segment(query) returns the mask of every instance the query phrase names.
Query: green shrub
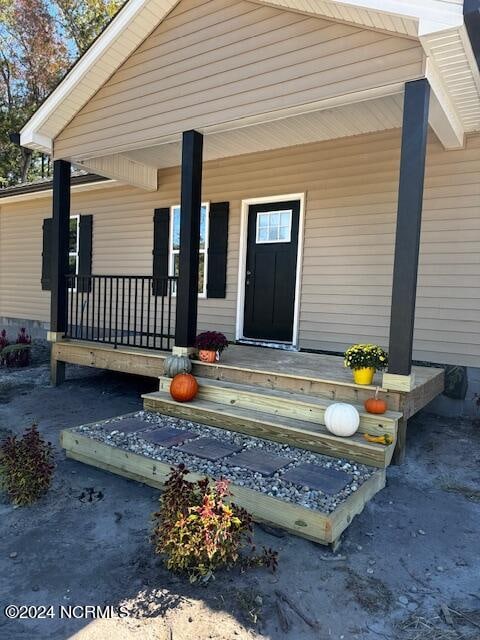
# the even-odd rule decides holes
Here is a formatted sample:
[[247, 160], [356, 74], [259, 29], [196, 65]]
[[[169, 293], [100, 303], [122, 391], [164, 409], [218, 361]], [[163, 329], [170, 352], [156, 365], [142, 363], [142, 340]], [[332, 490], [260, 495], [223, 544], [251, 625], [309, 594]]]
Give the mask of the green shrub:
[[0, 446], [0, 483], [13, 503], [22, 506], [32, 504], [37, 500], [47, 491], [51, 484], [54, 467], [53, 460], [53, 448], [51, 443], [44, 441], [35, 424], [26, 430], [22, 437], [12, 436], [3, 441]]
[[[152, 537], [156, 553], [164, 555], [167, 568], [175, 572], [186, 573], [191, 582], [201, 579], [208, 580], [218, 568], [230, 568], [236, 565], [249, 566], [268, 566], [275, 570], [277, 563], [277, 553], [269, 549], [264, 549], [261, 555], [254, 555], [254, 548], [251, 541], [252, 519], [246, 510], [232, 503], [226, 502], [230, 494], [228, 480], [219, 480], [212, 483], [207, 477], [194, 483], [184, 479], [188, 473], [183, 464], [173, 470], [165, 485], [165, 490], [160, 500], [160, 510], [154, 514], [155, 526]], [[250, 545], [250, 554], [241, 556], [241, 550]]]

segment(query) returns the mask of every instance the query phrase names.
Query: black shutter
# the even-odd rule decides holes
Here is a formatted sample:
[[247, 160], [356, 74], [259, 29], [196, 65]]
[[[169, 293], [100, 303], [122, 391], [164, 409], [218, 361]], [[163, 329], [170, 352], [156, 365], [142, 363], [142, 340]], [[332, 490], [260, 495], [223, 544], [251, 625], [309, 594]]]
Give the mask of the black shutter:
[[84, 292], [89, 292], [91, 289], [91, 278], [84, 278], [81, 276], [90, 276], [92, 273], [92, 247], [93, 215], [81, 215], [79, 223], [79, 244], [78, 267], [78, 278], [77, 291]]
[[210, 203], [209, 231], [207, 289], [207, 298], [226, 298], [226, 281], [227, 259], [229, 206], [228, 202]]
[[154, 216], [153, 260], [153, 283], [152, 294], [155, 296], [165, 296], [168, 292], [168, 282], [166, 278], [168, 277], [169, 251], [169, 238], [170, 212], [170, 208], [155, 209]]
[[52, 218], [48, 218], [43, 220], [43, 236], [42, 259], [42, 265], [41, 284], [42, 290], [51, 290], [51, 265], [52, 235]]

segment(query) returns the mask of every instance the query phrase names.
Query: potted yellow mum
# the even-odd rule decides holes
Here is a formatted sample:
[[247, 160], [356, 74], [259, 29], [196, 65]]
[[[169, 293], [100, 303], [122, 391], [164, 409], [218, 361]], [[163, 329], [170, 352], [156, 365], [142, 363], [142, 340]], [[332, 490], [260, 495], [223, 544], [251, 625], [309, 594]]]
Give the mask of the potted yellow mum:
[[369, 344], [354, 344], [345, 351], [344, 358], [344, 365], [353, 370], [354, 383], [364, 385], [371, 385], [373, 382], [373, 378], [376, 370], [382, 370], [386, 368], [388, 364], [388, 354], [383, 348], [377, 345]]

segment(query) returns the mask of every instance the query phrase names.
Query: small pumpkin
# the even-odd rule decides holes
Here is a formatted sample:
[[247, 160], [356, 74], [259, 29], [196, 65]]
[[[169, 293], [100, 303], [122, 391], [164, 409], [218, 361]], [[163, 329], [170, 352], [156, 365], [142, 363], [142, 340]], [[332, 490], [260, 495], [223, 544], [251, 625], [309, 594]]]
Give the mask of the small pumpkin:
[[324, 421], [327, 428], [332, 434], [341, 437], [349, 437], [355, 434], [359, 427], [360, 421], [360, 416], [356, 408], [350, 404], [342, 403], [333, 403], [325, 410]]
[[377, 386], [374, 398], [368, 398], [364, 403], [365, 408], [368, 413], [381, 415], [387, 411], [388, 407], [387, 402], [383, 399], [378, 397], [379, 389]]
[[179, 402], [188, 402], [194, 399], [198, 392], [198, 383], [194, 376], [188, 373], [180, 373], [173, 378], [170, 387], [170, 393], [173, 399]]
[[180, 373], [190, 373], [192, 369], [192, 364], [190, 358], [187, 356], [175, 355], [171, 355], [167, 356], [164, 362], [164, 375], [170, 378], [173, 378]]

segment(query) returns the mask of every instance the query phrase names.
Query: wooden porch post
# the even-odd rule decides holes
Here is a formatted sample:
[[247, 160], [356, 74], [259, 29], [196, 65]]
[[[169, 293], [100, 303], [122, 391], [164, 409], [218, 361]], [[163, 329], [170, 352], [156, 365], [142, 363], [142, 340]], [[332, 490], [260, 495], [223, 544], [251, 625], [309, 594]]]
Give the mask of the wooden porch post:
[[[394, 390], [411, 391], [414, 385], [414, 376], [412, 372], [412, 358], [418, 267], [427, 142], [430, 87], [426, 79], [406, 83], [405, 91], [399, 189], [391, 311], [389, 349], [389, 363], [388, 372], [383, 375], [383, 387]], [[397, 464], [403, 463], [405, 455], [407, 420], [402, 418], [398, 423], [397, 442], [393, 461]]]
[[[51, 266], [51, 312], [49, 340], [55, 342], [63, 337], [66, 330], [67, 316], [67, 296], [66, 275], [68, 270], [69, 252], [70, 189], [71, 167], [69, 162], [62, 160], [55, 160], [53, 167], [53, 192]], [[65, 364], [52, 358], [51, 367], [51, 375], [52, 383], [56, 385], [63, 383], [65, 372]]]
[[406, 84], [405, 91], [401, 157], [394, 266], [391, 311], [388, 373], [384, 377], [384, 383], [389, 383], [391, 389], [396, 377], [403, 390], [409, 390], [412, 384], [411, 375], [414, 324], [418, 266], [425, 168], [428, 126], [430, 87], [426, 78]]
[[200, 228], [201, 214], [202, 155], [203, 147], [203, 135], [196, 131], [191, 130], [183, 133], [182, 147], [181, 194], [179, 270], [176, 305], [175, 345], [174, 352], [179, 353], [187, 353], [194, 345], [197, 327]]

